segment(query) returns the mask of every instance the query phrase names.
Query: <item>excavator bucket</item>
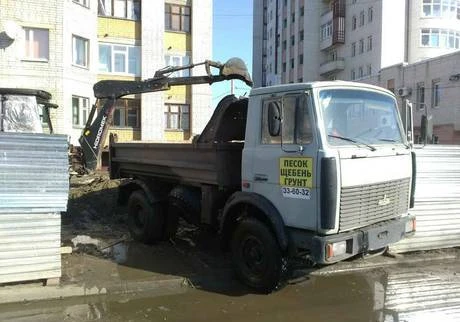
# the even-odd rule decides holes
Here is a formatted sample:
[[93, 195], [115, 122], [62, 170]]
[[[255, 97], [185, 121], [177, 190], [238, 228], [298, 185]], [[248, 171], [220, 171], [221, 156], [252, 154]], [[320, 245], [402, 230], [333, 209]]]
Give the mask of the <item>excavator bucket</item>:
[[253, 83], [249, 73], [245, 64], [242, 59], [234, 57], [234, 58], [229, 59], [225, 64], [224, 63], [220, 69], [220, 75], [225, 76], [223, 77], [233, 78], [235, 77], [246, 83], [247, 85], [252, 87]]

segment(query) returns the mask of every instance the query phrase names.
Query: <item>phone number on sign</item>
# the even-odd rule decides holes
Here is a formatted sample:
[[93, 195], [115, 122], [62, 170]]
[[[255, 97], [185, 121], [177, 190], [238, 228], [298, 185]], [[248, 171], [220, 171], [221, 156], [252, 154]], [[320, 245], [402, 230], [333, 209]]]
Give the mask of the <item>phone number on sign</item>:
[[311, 197], [310, 189], [305, 188], [285, 187], [281, 187], [281, 191], [283, 195], [283, 197], [289, 198], [306, 199], [310, 199]]

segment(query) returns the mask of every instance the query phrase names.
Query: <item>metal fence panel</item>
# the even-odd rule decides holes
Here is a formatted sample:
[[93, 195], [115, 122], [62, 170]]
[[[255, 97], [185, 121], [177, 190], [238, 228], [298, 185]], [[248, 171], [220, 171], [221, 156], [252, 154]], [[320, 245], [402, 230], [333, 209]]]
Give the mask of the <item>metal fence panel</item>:
[[28, 280], [56, 278], [61, 277], [61, 256], [60, 251], [61, 215], [58, 213], [24, 213], [22, 214], [0, 214], [0, 283], [23, 281]]
[[38, 213], [66, 211], [69, 189], [68, 158], [68, 148], [67, 135], [56, 135], [21, 133], [10, 133], [2, 132], [0, 136], [0, 216], [5, 213]]
[[404, 240], [392, 246], [391, 249], [396, 252], [416, 251], [460, 246], [460, 146], [449, 146], [429, 145], [424, 147], [417, 146], [415, 150], [417, 158], [417, 172], [415, 196], [415, 207], [409, 211], [417, 216], [417, 230], [414, 236]]

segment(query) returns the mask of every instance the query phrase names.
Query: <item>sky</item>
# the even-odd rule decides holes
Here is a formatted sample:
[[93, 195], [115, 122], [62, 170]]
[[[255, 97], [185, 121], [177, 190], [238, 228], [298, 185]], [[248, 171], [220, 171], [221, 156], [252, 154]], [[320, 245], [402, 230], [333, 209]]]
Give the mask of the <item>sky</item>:
[[[239, 57], [245, 62], [252, 77], [252, 26], [253, 0], [213, 0], [213, 55], [212, 60], [224, 63], [230, 58], [235, 57]], [[231, 93], [231, 81], [217, 83], [212, 84], [212, 106], [216, 107], [219, 101], [225, 96]], [[234, 80], [234, 92], [237, 97], [249, 94], [250, 88], [246, 84], [238, 80]]]

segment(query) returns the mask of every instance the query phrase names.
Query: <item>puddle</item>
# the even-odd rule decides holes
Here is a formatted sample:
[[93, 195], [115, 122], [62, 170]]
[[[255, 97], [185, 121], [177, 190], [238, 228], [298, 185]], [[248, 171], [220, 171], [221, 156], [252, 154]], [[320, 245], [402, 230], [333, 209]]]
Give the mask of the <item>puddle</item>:
[[[165, 296], [155, 296], [141, 293], [114, 297], [84, 298], [70, 301], [60, 301], [0, 306], [0, 321], [92, 321], [96, 320], [109, 321], [265, 321], [273, 322], [278, 321], [370, 321], [389, 322], [460, 321], [460, 279], [458, 275], [458, 262], [429, 267], [424, 264], [411, 267], [395, 267], [351, 274], [343, 274], [332, 276], [313, 276], [306, 281], [291, 285], [269, 295], [261, 295], [251, 294], [237, 282], [229, 283], [226, 287], [210, 289], [185, 289], [184, 293]], [[129, 258], [130, 247], [118, 247], [114, 252], [119, 252], [120, 259]]]

